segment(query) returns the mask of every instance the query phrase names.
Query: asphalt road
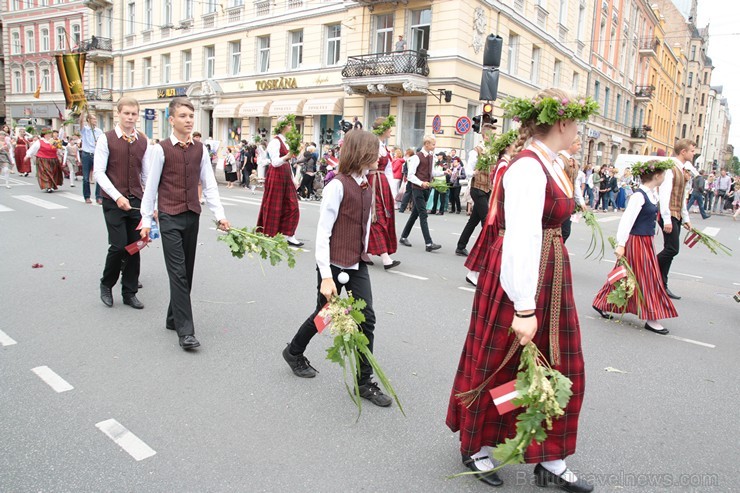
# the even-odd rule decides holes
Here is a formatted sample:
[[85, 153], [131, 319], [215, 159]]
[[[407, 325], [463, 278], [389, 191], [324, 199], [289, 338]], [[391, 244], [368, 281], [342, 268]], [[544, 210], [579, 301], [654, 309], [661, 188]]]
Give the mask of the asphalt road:
[[[98, 288], [107, 242], [101, 207], [80, 202], [81, 187], [45, 195], [32, 180], [15, 177], [12, 190], [0, 189], [0, 229], [3, 241], [0, 280], [0, 492], [244, 492], [321, 491], [484, 492], [491, 488], [470, 478], [445, 479], [462, 470], [457, 439], [444, 425], [449, 392], [468, 325], [473, 294], [464, 281], [463, 259], [453, 253], [467, 216], [447, 214], [430, 218], [433, 239], [444, 247], [436, 253], [425, 253], [420, 230], [411, 233], [412, 248], [399, 246], [400, 267], [387, 273], [378, 262], [371, 269], [377, 320], [375, 353], [396, 388], [408, 416], [404, 418], [396, 407], [381, 410], [366, 401], [360, 421], [343, 387], [341, 369], [323, 359], [331, 337], [317, 336], [305, 354], [320, 372], [313, 381], [295, 378], [279, 354], [312, 308], [316, 297], [313, 252], [318, 203], [302, 203], [298, 236], [307, 242], [294, 269], [232, 258], [225, 244], [217, 242], [210, 212], [203, 213], [193, 295], [196, 333], [203, 346], [195, 353], [182, 352], [173, 333], [164, 329], [168, 287], [160, 241], [143, 251], [140, 298], [147, 307], [139, 312], [121, 304], [119, 287], [114, 288], [115, 305], [111, 310], [100, 303]], [[674, 262], [670, 288], [684, 298], [676, 303], [680, 318], [664, 322], [672, 334], [663, 337], [643, 330], [639, 321], [629, 314], [620, 324], [596, 318], [589, 305], [613, 264], [583, 259], [590, 238], [585, 224], [575, 224], [569, 244], [587, 368], [587, 389], [580, 422], [578, 452], [567, 461], [572, 470], [594, 482], [598, 491], [739, 491], [737, 466], [740, 423], [737, 349], [740, 345], [740, 305], [731, 298], [740, 288], [740, 224], [720, 215], [703, 221], [697, 215], [696, 222], [734, 250], [736, 257], [714, 256], [700, 246], [682, 249]], [[256, 221], [261, 194], [221, 188], [228, 218], [234, 226], [252, 226]], [[505, 468], [503, 491], [534, 491], [530, 464]], [[42, 379], [44, 365], [74, 388], [59, 393]], [[605, 235], [615, 235], [619, 214], [600, 214]], [[396, 215], [399, 233], [409, 214]]]

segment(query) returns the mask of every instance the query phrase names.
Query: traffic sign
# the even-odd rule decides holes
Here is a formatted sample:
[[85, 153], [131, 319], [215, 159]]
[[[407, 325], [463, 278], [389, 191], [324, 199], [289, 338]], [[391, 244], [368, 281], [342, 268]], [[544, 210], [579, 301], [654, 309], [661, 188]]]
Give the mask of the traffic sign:
[[432, 126], [432, 130], [433, 134], [438, 134], [442, 133], [441, 126], [442, 124], [440, 115], [435, 115], [433, 119]]
[[463, 135], [468, 133], [470, 131], [472, 123], [470, 118], [466, 116], [462, 116], [457, 120], [455, 125], [456, 133]]

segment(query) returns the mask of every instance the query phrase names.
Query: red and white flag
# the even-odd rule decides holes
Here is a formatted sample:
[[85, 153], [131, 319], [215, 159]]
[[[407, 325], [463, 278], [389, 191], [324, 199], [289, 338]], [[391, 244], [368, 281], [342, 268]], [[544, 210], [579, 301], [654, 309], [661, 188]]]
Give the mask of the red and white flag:
[[698, 234], [694, 232], [693, 232], [689, 235], [688, 235], [684, 242], [689, 248], [693, 248], [698, 242], [700, 238]]
[[608, 279], [609, 284], [614, 285], [618, 281], [628, 276], [627, 269], [623, 266], [618, 264], [608, 275], [607, 281]]
[[513, 404], [513, 399], [517, 398], [520, 396], [515, 387], [517, 380], [513, 380], [490, 390], [494, 405], [495, 405], [500, 415], [505, 414], [521, 406]]
[[328, 308], [328, 303], [324, 305], [324, 306], [315, 317], [314, 320], [318, 333], [321, 334], [325, 328], [331, 324], [331, 318], [327, 313], [326, 317], [321, 315], [322, 311]]
[[134, 242], [126, 246], [125, 248], [130, 255], [134, 255], [143, 249], [149, 242], [149, 238], [144, 238], [146, 239], [141, 239]]

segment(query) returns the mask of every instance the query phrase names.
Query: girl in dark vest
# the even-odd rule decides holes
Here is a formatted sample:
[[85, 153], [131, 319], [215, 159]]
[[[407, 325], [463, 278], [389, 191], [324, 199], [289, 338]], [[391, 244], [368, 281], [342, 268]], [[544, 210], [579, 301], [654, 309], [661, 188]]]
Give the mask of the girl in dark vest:
[[[669, 169], [672, 165], [667, 166], [661, 161], [650, 161], [646, 163], [636, 163], [632, 168], [632, 175], [640, 176], [641, 184], [637, 192], [632, 195], [621, 218], [617, 232], [617, 247], [614, 252], [618, 259], [624, 256], [634, 272], [635, 278], [643, 294], [643, 301], [638, 300], [638, 296], [631, 296], [625, 310], [646, 320], [645, 329], [661, 334], [666, 334], [670, 331], [663, 327], [657, 320], [678, 317], [677, 312], [669, 297], [663, 284], [653, 245], [653, 240], [659, 207], [656, 189], [663, 183], [665, 176], [665, 169]], [[593, 308], [604, 318], [612, 318], [608, 312], [620, 311], [617, 307], [608, 302], [607, 298], [614, 286], [607, 281], [594, 299]]]
[[[314, 319], [327, 301], [340, 292], [343, 286], [357, 299], [362, 298], [368, 304], [364, 310], [365, 320], [359, 327], [369, 340], [369, 350], [373, 350], [375, 318], [372, 301], [372, 293], [367, 264], [370, 260], [367, 254], [368, 240], [371, 222], [372, 192], [367, 180], [367, 173], [378, 168], [378, 138], [370, 132], [355, 129], [346, 134], [340, 156], [338, 174], [324, 187], [316, 238], [316, 257], [318, 277], [318, 290], [316, 308], [299, 329], [292, 341], [283, 351], [283, 356], [295, 375], [304, 378], [315, 378], [316, 371], [304, 355], [304, 351], [317, 331]], [[387, 408], [393, 401], [379, 389], [377, 384], [371, 380], [372, 368], [364, 359], [360, 364], [361, 375], [358, 381], [360, 396], [379, 406]]]
[[[495, 467], [488, 450], [516, 434], [517, 410], [501, 415], [492, 401], [489, 390], [516, 378], [519, 357], [507, 359], [510, 349], [532, 342], [551, 360], [550, 364], [571, 379], [573, 394], [561, 417], [553, 421], [546, 440], [541, 443], [533, 442], [524, 452], [526, 463], [537, 463], [534, 472], [538, 486], [554, 483], [571, 492], [589, 492], [592, 487], [569, 471], [563, 459], [575, 452], [579, 415], [585, 388], [584, 366], [579, 325], [573, 293], [569, 258], [562, 241], [561, 226], [574, 210], [573, 188], [561, 167], [555, 163], [557, 152], [570, 146], [577, 133], [577, 121], [586, 119], [597, 106], [589, 100], [572, 101], [561, 90], [549, 89], [532, 98], [515, 99], [505, 103], [506, 117], [522, 120], [515, 149], [521, 149], [527, 141], [532, 141], [506, 168], [495, 192], [496, 236], [483, 260], [473, 304], [470, 324], [450, 398], [446, 423], [453, 432], [459, 432], [463, 464], [478, 474], [480, 480], [496, 487], [504, 483], [496, 473], [489, 472]], [[482, 389], [470, 406], [465, 406], [457, 396], [461, 393], [478, 390]]]

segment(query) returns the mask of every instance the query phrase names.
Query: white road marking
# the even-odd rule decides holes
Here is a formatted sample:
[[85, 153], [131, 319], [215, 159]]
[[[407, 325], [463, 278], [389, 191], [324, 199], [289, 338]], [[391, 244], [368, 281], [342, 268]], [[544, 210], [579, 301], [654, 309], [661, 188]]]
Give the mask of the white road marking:
[[451, 235], [456, 236], [461, 236], [461, 233], [450, 233]]
[[1, 330], [0, 331], [0, 345], [4, 346], [8, 346], [17, 344], [17, 342]]
[[680, 275], [697, 279], [703, 279], [703, 277], [694, 275], [677, 272], [671, 272], [671, 274]]
[[144, 442], [114, 419], [109, 419], [98, 423], [94, 425], [110, 438], [137, 461], [143, 460], [156, 454], [157, 453]]
[[597, 222], [602, 223], [610, 222], [619, 220], [622, 217], [620, 216], [614, 216], [612, 217], [605, 217], [597, 220]]
[[36, 183], [30, 183], [26, 181], [11, 177], [9, 177], [9, 182], [16, 185], [28, 186], [32, 186]]
[[0, 212], [11, 212], [15, 210], [11, 208], [0, 204]]
[[78, 202], [85, 203], [85, 200], [83, 196], [69, 192], [60, 192], [62, 193], [58, 193], [58, 195], [74, 200]]
[[664, 336], [670, 338], [677, 340], [705, 347], [712, 348], [716, 348], [716, 346], [715, 345], [694, 340], [668, 334], [668, 335]]
[[428, 278], [411, 274], [395, 270], [390, 270], [389, 273], [402, 276], [424, 281], [428, 280]]
[[711, 227], [705, 227], [703, 231], [703, 233], [709, 236], [714, 237], [719, 233], [720, 229], [721, 228]]
[[231, 201], [240, 203], [245, 204], [254, 205], [258, 205], [258, 207], [261, 203], [259, 202], [251, 201], [247, 199], [236, 198], [226, 197], [221, 197], [221, 200]]
[[47, 209], [67, 209], [67, 207], [29, 195], [15, 195], [14, 198], [18, 199], [31, 204]]
[[32, 369], [32, 371], [54, 390], [59, 393], [71, 390], [75, 388], [47, 366], [41, 366]]
[[459, 286], [458, 289], [465, 291], [466, 291], [470, 292], [475, 293], [476, 289], [474, 288], [462, 286]]
[[733, 283], [733, 285], [740, 286], [740, 283]]

